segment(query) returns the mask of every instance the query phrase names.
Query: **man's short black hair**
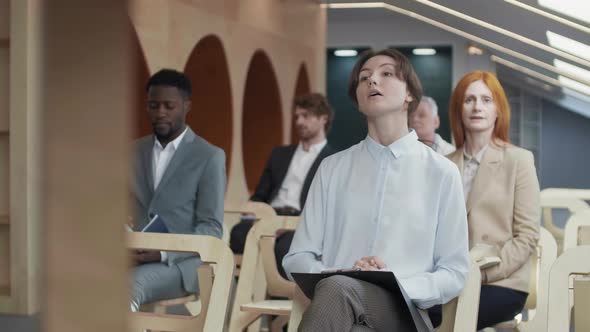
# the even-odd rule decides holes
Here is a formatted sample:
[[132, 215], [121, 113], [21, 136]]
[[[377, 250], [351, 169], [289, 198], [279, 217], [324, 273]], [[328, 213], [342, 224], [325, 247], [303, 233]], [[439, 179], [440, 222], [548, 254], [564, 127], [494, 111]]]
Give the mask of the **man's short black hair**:
[[148, 81], [146, 85], [146, 93], [150, 88], [152, 86], [169, 86], [176, 87], [185, 99], [190, 99], [192, 91], [191, 83], [188, 77], [184, 73], [171, 69], [161, 69], [161, 70], [152, 75]]

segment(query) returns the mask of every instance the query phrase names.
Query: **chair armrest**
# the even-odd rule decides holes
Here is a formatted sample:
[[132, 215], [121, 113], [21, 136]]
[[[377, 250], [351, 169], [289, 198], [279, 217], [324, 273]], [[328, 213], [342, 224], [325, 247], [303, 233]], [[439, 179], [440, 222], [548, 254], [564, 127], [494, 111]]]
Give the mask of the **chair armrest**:
[[[221, 240], [211, 236], [178, 234], [142, 233], [134, 232], [127, 234], [128, 248], [150, 250], [173, 251], [199, 254], [203, 263], [211, 266], [200, 267], [197, 271], [203, 288], [201, 292], [203, 306], [207, 312], [203, 327], [203, 331], [223, 331], [225, 316], [228, 307], [231, 284], [233, 279], [234, 261], [233, 254], [227, 245]], [[155, 317], [139, 317], [150, 324], [163, 324], [165, 318]], [[200, 329], [199, 322], [196, 320], [185, 324], [192, 324], [192, 329]]]

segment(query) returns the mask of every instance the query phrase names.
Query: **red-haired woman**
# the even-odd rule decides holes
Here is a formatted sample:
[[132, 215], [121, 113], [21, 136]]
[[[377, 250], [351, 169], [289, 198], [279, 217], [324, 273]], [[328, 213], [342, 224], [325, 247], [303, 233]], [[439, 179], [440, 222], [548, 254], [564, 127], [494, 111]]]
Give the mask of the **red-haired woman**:
[[531, 256], [534, 252], [539, 236], [540, 207], [539, 198], [539, 186], [532, 153], [509, 143], [510, 108], [502, 86], [493, 74], [483, 71], [473, 71], [464, 76], [457, 85], [451, 97], [449, 111], [450, 123], [457, 150], [448, 156], [458, 167], [461, 172], [468, 216], [469, 246], [472, 252], [478, 252], [483, 256], [498, 256], [500, 260], [499, 264], [481, 268], [482, 283], [477, 330], [511, 319], [523, 309], [528, 294]]

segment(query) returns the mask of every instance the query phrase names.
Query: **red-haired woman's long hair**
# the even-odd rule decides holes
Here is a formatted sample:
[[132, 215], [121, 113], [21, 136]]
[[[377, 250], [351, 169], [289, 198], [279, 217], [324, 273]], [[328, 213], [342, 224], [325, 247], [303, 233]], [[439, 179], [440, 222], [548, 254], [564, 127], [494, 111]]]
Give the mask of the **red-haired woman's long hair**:
[[449, 117], [451, 129], [455, 144], [457, 148], [461, 148], [465, 142], [465, 130], [462, 118], [463, 105], [466, 91], [470, 84], [481, 79], [487, 86], [491, 90], [497, 111], [497, 118], [492, 135], [492, 142], [498, 144], [509, 143], [510, 109], [504, 90], [495, 75], [489, 72], [483, 71], [474, 71], [465, 75], [459, 82], [452, 93], [449, 106]]

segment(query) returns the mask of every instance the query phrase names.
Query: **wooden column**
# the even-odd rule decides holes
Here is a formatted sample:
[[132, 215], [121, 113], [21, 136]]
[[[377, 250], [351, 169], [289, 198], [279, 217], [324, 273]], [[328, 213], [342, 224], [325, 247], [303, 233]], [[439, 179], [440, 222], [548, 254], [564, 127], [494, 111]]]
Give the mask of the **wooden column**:
[[40, 191], [39, 187], [40, 153], [39, 127], [40, 103], [40, 23], [39, 0], [10, 0], [10, 37], [9, 70], [10, 76], [9, 85], [10, 89], [9, 102], [9, 130], [7, 134], [9, 145], [9, 212], [8, 216], [10, 231], [10, 291], [9, 298], [10, 305], [7, 311], [20, 314], [32, 314], [39, 311], [40, 305], [38, 288], [41, 274], [40, 247], [40, 218]]
[[42, 322], [44, 331], [74, 332], [124, 331], [129, 310], [127, 265], [123, 223], [127, 220], [128, 210], [127, 202], [129, 158], [130, 124], [128, 119], [131, 112], [129, 41], [126, 1], [116, 0], [44, 0], [42, 9], [43, 17], [43, 119], [42, 124], [43, 172], [41, 177], [43, 186], [43, 259], [45, 263], [44, 300]]

